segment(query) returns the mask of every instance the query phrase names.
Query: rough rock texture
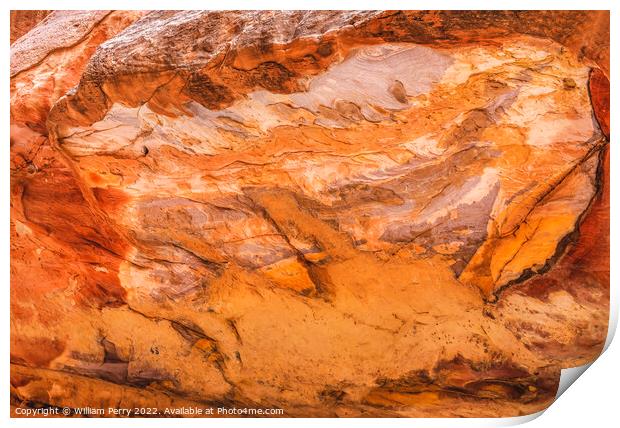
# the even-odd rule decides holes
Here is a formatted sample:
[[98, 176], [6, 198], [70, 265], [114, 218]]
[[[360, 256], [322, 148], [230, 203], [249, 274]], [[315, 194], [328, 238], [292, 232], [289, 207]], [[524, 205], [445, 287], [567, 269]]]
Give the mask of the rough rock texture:
[[49, 15], [51, 11], [39, 10], [10, 10], [10, 41], [11, 45], [18, 39], [28, 32], [48, 15]]
[[609, 15], [604, 12], [54, 12], [11, 47], [11, 148], [12, 404], [105, 407], [109, 405], [167, 407], [185, 405], [283, 408], [286, 416], [509, 416], [539, 411], [555, 396], [560, 368], [589, 362], [599, 354], [606, 337], [609, 299]]

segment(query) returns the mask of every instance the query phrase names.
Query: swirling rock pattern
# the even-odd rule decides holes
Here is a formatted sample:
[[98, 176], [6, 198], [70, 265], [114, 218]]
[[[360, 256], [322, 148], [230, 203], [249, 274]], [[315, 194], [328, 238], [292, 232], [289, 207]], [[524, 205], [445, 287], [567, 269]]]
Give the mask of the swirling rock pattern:
[[105, 407], [121, 398], [126, 406], [167, 407], [181, 404], [281, 407], [288, 416], [508, 416], [535, 412], [550, 404], [556, 392], [560, 369], [591, 361], [599, 353], [606, 338], [609, 295], [609, 118], [609, 14], [602, 12], [207, 12], [203, 11], [125, 12], [54, 12], [11, 47], [12, 396], [15, 403]]

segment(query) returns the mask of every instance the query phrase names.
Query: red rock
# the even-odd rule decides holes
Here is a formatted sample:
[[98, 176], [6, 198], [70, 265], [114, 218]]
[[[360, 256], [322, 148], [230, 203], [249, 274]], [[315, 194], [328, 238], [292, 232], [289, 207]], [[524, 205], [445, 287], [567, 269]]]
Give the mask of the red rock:
[[52, 11], [36, 10], [10, 10], [10, 22], [11, 30], [10, 41], [11, 45], [18, 39], [28, 32], [48, 15]]
[[596, 68], [592, 70], [590, 75], [589, 86], [593, 109], [598, 123], [607, 139], [609, 139], [610, 135], [610, 86], [608, 77], [599, 69]]
[[[14, 400], [44, 401], [50, 405], [105, 407], [121, 387], [128, 406], [204, 402], [282, 407], [289, 416], [509, 416], [539, 411], [554, 399], [560, 368], [590, 361], [600, 352], [607, 326], [609, 277], [607, 180], [608, 103], [609, 15], [604, 12], [276, 12], [146, 12], [122, 12], [54, 13], [12, 46], [11, 114], [12, 222], [12, 324]], [[32, 346], [43, 333], [50, 340], [37, 350]], [[71, 22], [79, 24], [61, 36], [52, 37]], [[63, 380], [45, 368], [63, 371]]]

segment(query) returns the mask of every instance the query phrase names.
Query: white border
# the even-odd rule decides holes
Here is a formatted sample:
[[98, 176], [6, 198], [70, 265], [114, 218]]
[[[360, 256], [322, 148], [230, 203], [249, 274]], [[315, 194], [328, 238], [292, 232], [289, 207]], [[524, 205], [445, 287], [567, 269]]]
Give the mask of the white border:
[[[264, 0], [260, 2], [254, 1], [231, 0], [216, 2], [192, 0], [163, 1], [159, 0], [138, 0], [130, 1], [109, 0], [97, 2], [92, 8], [77, 0], [64, 0], [60, 2], [21, 0], [15, 3], [3, 2], [4, 42], [5, 49], [9, 50], [9, 11], [12, 6], [17, 9], [199, 9], [401, 9], [461, 10], [466, 9], [497, 10], [522, 9], [537, 10], [559, 9], [570, 10], [587, 10], [598, 9], [611, 10], [611, 73], [617, 75], [618, 61], [617, 49], [620, 6], [612, 0], [570, 0], [504, 1], [464, 0], [405, 1], [385, 0], [379, 1], [359, 0], [329, 1], [325, 0], [303, 1]], [[550, 420], [545, 416], [530, 424], [542, 426], [556, 425], [573, 426], [583, 426], [584, 421], [595, 420], [604, 421], [617, 420], [615, 381], [619, 381], [616, 363], [620, 351], [616, 342], [607, 351], [616, 329], [618, 317], [618, 271], [612, 268], [611, 277], [611, 306], [609, 332], [603, 357], [593, 363], [593, 371], [597, 371], [598, 378], [578, 380], [578, 384], [587, 382], [595, 392], [570, 390], [554, 404], [545, 412], [518, 418], [481, 419], [347, 419], [338, 421], [338, 425], [372, 426], [376, 423], [412, 427], [441, 427], [467, 426], [474, 427], [509, 426], [535, 419], [543, 413], [549, 413]], [[2, 160], [0, 170], [3, 178], [0, 190], [3, 236], [1, 273], [4, 297], [1, 301], [4, 314], [4, 322], [1, 327], [2, 333], [0, 368], [2, 383], [0, 387], [0, 406], [4, 407], [3, 419], [9, 416], [9, 356], [10, 315], [9, 298], [9, 221], [10, 213], [9, 200], [10, 184], [8, 131], [9, 112], [9, 55], [6, 51], [0, 69], [5, 83], [0, 88], [4, 101], [1, 106], [4, 137], [4, 146], [0, 154]], [[291, 424], [310, 427], [318, 423], [336, 423], [330, 419], [218, 419], [175, 419], [173, 423], [185, 426], [204, 426], [216, 424], [220, 426], [237, 426], [250, 424], [256, 426], [280, 426]], [[119, 424], [126, 426], [167, 426], [172, 422], [166, 419], [154, 419], [147, 422], [142, 419], [92, 419], [87, 422], [93, 426], [113, 426]], [[40, 425], [48, 427], [82, 425], [84, 419], [9, 419], [9, 426], [27, 426]], [[619, 204], [618, 199], [618, 150], [611, 148], [611, 218], [617, 217]], [[618, 264], [618, 227], [611, 221], [611, 267]], [[619, 123], [615, 101], [620, 91], [612, 78], [612, 92], [611, 101], [612, 124]], [[577, 367], [570, 376], [575, 380], [575, 371], [584, 372]], [[570, 384], [564, 375], [563, 385]]]

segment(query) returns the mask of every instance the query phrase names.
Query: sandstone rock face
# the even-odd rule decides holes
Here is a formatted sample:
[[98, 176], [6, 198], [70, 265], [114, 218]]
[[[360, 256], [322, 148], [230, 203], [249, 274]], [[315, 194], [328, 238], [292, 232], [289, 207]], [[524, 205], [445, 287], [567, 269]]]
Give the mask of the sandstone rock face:
[[282, 408], [287, 416], [511, 416], [539, 411], [554, 399], [560, 368], [587, 363], [598, 355], [606, 338], [609, 296], [609, 14], [602, 12], [114, 12], [54, 12], [11, 48], [12, 398], [15, 406], [28, 402], [70, 407], [119, 405], [164, 408], [185, 405]]
[[48, 15], [52, 11], [38, 10], [10, 10], [10, 41], [11, 45], [18, 39], [28, 32]]

